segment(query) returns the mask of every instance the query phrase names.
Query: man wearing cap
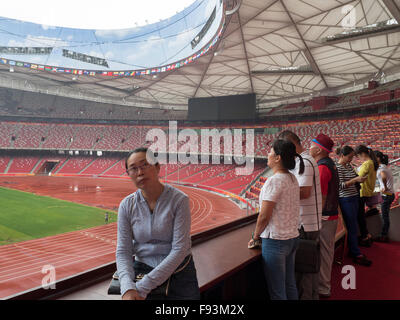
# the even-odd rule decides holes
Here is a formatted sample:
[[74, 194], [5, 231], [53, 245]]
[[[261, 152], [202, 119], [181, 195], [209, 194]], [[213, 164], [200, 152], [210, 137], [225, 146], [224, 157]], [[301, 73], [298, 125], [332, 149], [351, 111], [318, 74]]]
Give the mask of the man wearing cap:
[[326, 134], [319, 134], [312, 142], [310, 148], [310, 155], [316, 160], [319, 169], [322, 198], [322, 225], [320, 233], [320, 242], [321, 264], [319, 276], [319, 291], [320, 297], [325, 298], [330, 296], [331, 292], [331, 272], [334, 254], [335, 235], [337, 227], [338, 219], [339, 189], [339, 179], [337, 169], [333, 160], [329, 157], [329, 153], [331, 153], [334, 143]]

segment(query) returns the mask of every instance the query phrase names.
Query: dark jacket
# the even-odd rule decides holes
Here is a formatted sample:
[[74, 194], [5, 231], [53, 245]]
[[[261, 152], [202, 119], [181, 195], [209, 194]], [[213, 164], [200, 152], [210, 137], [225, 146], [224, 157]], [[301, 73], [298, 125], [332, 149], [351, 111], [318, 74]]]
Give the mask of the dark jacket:
[[318, 166], [323, 165], [327, 166], [331, 172], [332, 176], [331, 180], [329, 181], [328, 188], [328, 192], [325, 204], [323, 208], [322, 215], [325, 216], [334, 216], [338, 214], [339, 196], [339, 179], [338, 172], [336, 166], [334, 162], [331, 158], [328, 157], [318, 160]]

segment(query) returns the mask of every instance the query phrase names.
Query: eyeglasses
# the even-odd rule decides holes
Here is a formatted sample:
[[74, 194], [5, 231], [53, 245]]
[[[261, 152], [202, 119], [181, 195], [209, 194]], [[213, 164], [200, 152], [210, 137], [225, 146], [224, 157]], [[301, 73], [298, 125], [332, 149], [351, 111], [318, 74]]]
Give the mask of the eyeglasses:
[[138, 174], [140, 168], [142, 171], [151, 166], [151, 164], [147, 163], [145, 163], [140, 166], [135, 167], [131, 167], [126, 170], [126, 172], [128, 175], [131, 174], [135, 175]]

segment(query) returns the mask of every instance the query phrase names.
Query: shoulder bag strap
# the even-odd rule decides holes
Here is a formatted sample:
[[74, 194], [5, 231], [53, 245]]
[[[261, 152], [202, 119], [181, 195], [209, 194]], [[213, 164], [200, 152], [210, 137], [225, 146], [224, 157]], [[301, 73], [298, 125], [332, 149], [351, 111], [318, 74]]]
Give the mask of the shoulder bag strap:
[[313, 169], [313, 181], [314, 189], [315, 199], [316, 209], [317, 221], [318, 231], [320, 231], [319, 221], [318, 208], [318, 200], [316, 188], [316, 184], [315, 169], [312, 163], [309, 159], [305, 158], [302, 158], [308, 161]]

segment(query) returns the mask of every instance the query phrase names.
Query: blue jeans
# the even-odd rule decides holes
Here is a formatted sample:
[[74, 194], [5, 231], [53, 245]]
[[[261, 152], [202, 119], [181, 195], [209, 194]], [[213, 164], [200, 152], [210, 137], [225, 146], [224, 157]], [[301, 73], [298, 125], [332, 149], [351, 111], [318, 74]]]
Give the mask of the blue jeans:
[[262, 259], [265, 277], [267, 282], [269, 294], [271, 300], [298, 300], [298, 293], [296, 285], [295, 272], [295, 256], [298, 245], [298, 238], [295, 238], [287, 240], [268, 239], [262, 238]]
[[342, 212], [343, 218], [345, 222], [348, 234], [348, 242], [349, 250], [352, 256], [355, 257], [359, 256], [361, 254], [360, 250], [358, 246], [358, 224], [357, 219], [359, 208], [359, 196], [354, 196], [350, 197], [345, 197], [339, 198], [340, 207]]
[[387, 236], [388, 234], [389, 229], [390, 225], [389, 214], [390, 207], [395, 197], [394, 195], [382, 195], [383, 201], [383, 202], [381, 205], [381, 210], [383, 222], [383, 225], [381, 235], [383, 236]]

